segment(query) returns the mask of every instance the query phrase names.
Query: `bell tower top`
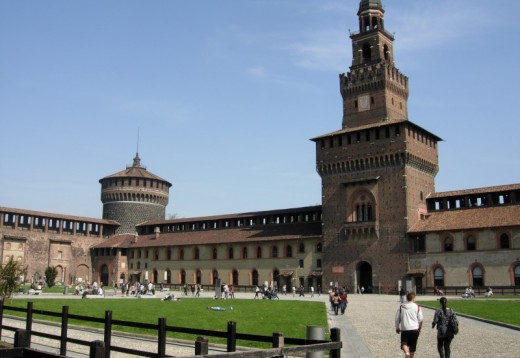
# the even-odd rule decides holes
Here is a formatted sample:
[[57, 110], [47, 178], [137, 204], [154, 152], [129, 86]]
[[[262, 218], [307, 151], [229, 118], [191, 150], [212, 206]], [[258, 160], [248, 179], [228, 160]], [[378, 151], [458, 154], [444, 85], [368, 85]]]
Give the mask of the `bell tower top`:
[[340, 75], [340, 89], [343, 99], [343, 116], [342, 125], [343, 129], [362, 127], [369, 125], [377, 125], [382, 123], [401, 122], [408, 119], [407, 102], [409, 91], [408, 78], [399, 72], [394, 63], [393, 48], [394, 36], [385, 30], [384, 21], [384, 11], [381, 0], [361, 0], [357, 14], [359, 18], [359, 32], [349, 34], [352, 41], [352, 64], [348, 73]]

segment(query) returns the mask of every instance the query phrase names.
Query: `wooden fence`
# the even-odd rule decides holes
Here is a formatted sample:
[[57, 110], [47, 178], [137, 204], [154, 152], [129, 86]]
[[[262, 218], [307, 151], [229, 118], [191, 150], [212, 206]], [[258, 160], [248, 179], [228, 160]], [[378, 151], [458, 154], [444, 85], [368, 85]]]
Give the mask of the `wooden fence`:
[[[284, 337], [282, 333], [276, 332], [271, 336], [266, 336], [237, 333], [236, 328], [236, 322], [229, 321], [227, 325], [227, 331], [215, 331], [171, 326], [167, 326], [165, 318], [159, 318], [157, 324], [152, 324], [118, 320], [112, 319], [112, 311], [105, 311], [105, 318], [99, 318], [70, 314], [68, 306], [62, 306], [62, 313], [33, 309], [33, 302], [27, 302], [27, 308], [7, 306], [0, 299], [0, 340], [4, 329], [15, 332], [15, 347], [20, 355], [10, 355], [3, 351], [0, 355], [5, 357], [26, 356], [37, 357], [30, 349], [31, 335], [59, 341], [59, 355], [49, 355], [53, 356], [67, 356], [67, 343], [71, 343], [90, 347], [90, 357], [97, 358], [110, 358], [110, 351], [145, 357], [166, 357], [166, 338], [167, 332], [187, 333], [198, 337], [194, 344], [194, 356], [208, 356], [208, 337], [215, 337], [226, 338], [226, 343], [227, 354], [211, 354], [211, 358], [230, 357], [253, 358], [278, 357], [289, 354], [293, 355], [321, 351], [330, 351], [330, 358], [341, 358], [341, 350], [340, 331], [337, 327], [330, 330], [330, 341], [326, 341]], [[145, 351], [112, 345], [112, 325], [157, 331], [157, 352]], [[101, 323], [104, 327], [104, 341], [89, 341], [68, 337], [68, 327], [70, 319], [79, 321]], [[35, 314], [45, 316], [61, 318], [61, 334], [57, 335], [33, 330], [33, 318]], [[23, 330], [3, 324], [4, 311], [26, 312], [26, 328]], [[236, 340], [271, 343], [272, 349], [253, 350], [236, 352]], [[42, 353], [41, 357], [49, 357], [48, 353]], [[285, 344], [292, 345], [286, 348]], [[13, 349], [12, 354], [16, 354]]]

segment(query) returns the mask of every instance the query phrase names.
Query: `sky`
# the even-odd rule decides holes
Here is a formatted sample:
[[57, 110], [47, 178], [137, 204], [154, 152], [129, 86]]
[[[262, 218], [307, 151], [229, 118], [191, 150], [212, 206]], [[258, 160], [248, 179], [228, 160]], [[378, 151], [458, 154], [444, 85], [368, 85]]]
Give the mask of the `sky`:
[[[102, 218], [99, 179], [127, 168], [138, 150], [142, 164], [152, 173], [172, 183], [166, 214], [181, 218], [301, 207], [321, 204], [321, 180], [315, 169], [315, 145], [310, 139], [342, 128], [342, 105], [338, 74], [348, 72], [352, 61], [350, 31], [358, 31], [358, 0], [208, 0], [172, 1], [0, 0], [0, 206], [96, 218]], [[520, 95], [520, 50], [518, 44], [520, 2], [507, 0], [387, 0], [383, 2], [385, 10], [385, 29], [395, 35], [394, 56], [396, 67], [410, 79], [409, 120], [444, 139], [439, 145], [440, 170], [436, 177], [437, 192], [520, 183]]]

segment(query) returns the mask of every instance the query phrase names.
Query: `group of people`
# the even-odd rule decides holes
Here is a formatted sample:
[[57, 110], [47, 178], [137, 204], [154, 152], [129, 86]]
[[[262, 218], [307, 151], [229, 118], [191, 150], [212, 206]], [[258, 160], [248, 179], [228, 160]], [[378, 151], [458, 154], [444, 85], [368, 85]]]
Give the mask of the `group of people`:
[[330, 301], [331, 305], [331, 309], [337, 316], [340, 312], [342, 316], [345, 312], [348, 304], [347, 291], [345, 288], [340, 289], [338, 288], [330, 288], [329, 291]]
[[[401, 348], [405, 354], [405, 358], [413, 358], [416, 350], [418, 340], [423, 323], [423, 314], [420, 306], [415, 303], [415, 293], [406, 293], [406, 299], [407, 301], [399, 306], [395, 316], [395, 323], [396, 333], [400, 335], [400, 342]], [[441, 307], [435, 312], [432, 324], [432, 329], [437, 327], [437, 349], [441, 358], [449, 358], [451, 354], [450, 345], [454, 337], [458, 332], [458, 321], [456, 315], [452, 309], [447, 307], [447, 298], [442, 296], [439, 300]]]

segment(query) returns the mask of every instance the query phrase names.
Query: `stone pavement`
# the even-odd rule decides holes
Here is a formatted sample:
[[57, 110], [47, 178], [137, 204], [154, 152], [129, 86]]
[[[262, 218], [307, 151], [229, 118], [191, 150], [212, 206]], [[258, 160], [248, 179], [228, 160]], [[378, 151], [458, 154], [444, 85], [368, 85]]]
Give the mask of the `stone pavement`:
[[[342, 358], [403, 357], [399, 344], [399, 335], [395, 333], [394, 322], [395, 313], [399, 305], [398, 296], [380, 295], [366, 295], [352, 294], [348, 296], [349, 304], [345, 315], [336, 315], [329, 309], [328, 296], [315, 294], [312, 298], [308, 295], [301, 297], [291, 295], [280, 295], [281, 300], [311, 300], [322, 301], [327, 307], [329, 327], [340, 327], [343, 346], [341, 354]], [[452, 357], [520, 357], [520, 331], [499, 326], [459, 316], [460, 331], [452, 343]], [[419, 340], [416, 357], [438, 357], [436, 346], [436, 330], [431, 329], [434, 310], [423, 307], [424, 323]], [[194, 349], [175, 345], [168, 348], [167, 354], [180, 356], [193, 355]], [[133, 338], [129, 338], [129, 342], [120, 344], [127, 346], [131, 344], [140, 349], [145, 350], [149, 347], [156, 348], [156, 343]], [[235, 293], [236, 298], [253, 298], [255, 293]], [[432, 296], [421, 296], [416, 299], [418, 304], [426, 300], [437, 300]], [[209, 298], [214, 293], [206, 292], [202, 295]], [[448, 306], [451, 299], [460, 299], [456, 297], [448, 297]], [[92, 338], [94, 333], [79, 333], [87, 335]], [[42, 298], [53, 297], [50, 295], [41, 295]], [[57, 298], [63, 298], [63, 295], [53, 295]], [[112, 354], [113, 358], [118, 355]], [[101, 339], [97, 337], [92, 339]]]

